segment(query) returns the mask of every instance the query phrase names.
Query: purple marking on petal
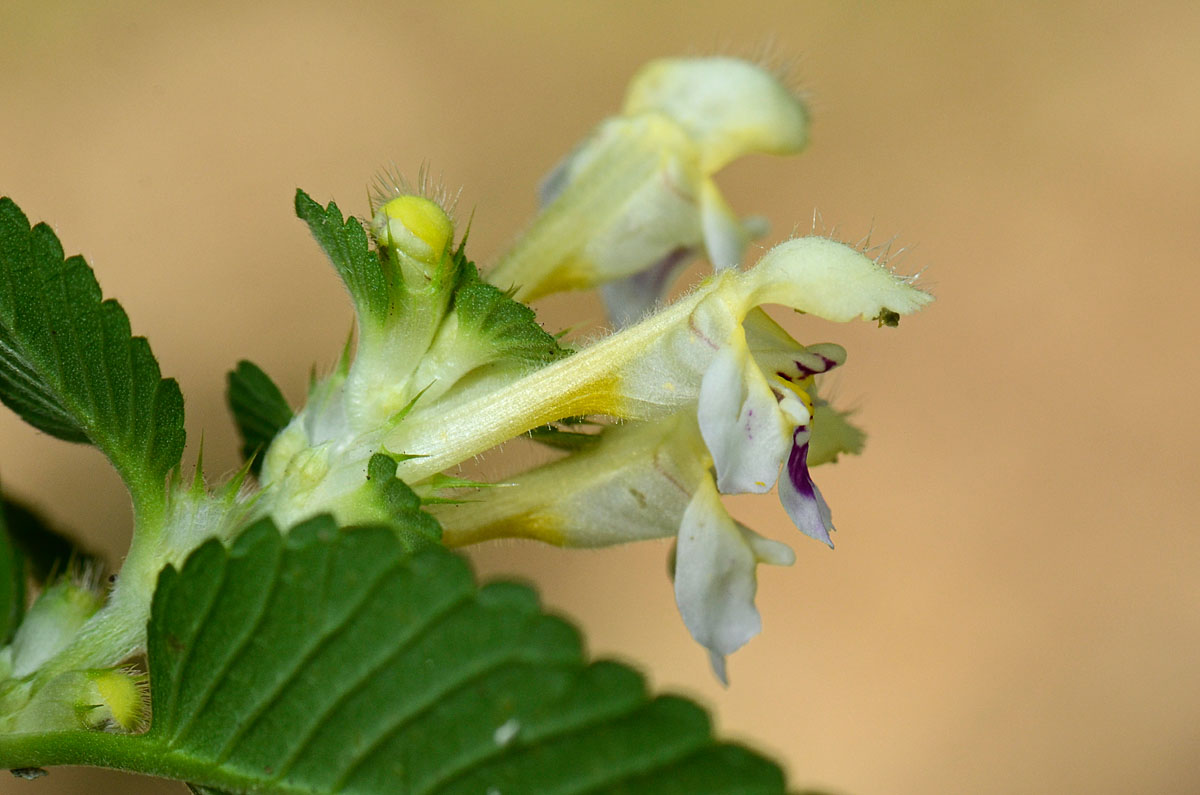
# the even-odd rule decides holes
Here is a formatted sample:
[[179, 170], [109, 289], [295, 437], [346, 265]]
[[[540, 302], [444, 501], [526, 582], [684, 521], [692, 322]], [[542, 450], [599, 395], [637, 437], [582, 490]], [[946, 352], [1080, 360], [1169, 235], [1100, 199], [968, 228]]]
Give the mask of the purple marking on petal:
[[823, 363], [821, 369], [815, 369], [807, 366], [798, 361], [793, 361], [798, 371], [798, 378], [803, 379], [810, 376], [827, 372], [838, 364], [836, 361], [820, 354], [810, 353]]
[[698, 339], [706, 344], [714, 350], [719, 350], [721, 346], [717, 343], [702, 333], [695, 323], [695, 314], [689, 316], [688, 325], [689, 329]]
[[807, 466], [808, 444], [808, 426], [799, 426], [793, 436], [793, 446], [787, 462], [787, 479], [780, 479], [779, 494], [782, 503], [793, 523], [802, 533], [833, 547], [830, 533], [833, 529], [830, 510], [819, 490], [812, 480]]
[[787, 463], [787, 468], [789, 479], [796, 490], [803, 498], [814, 499], [813, 483], [807, 467], [807, 457], [809, 446], [806, 442], [802, 444], [793, 444]]
[[811, 376], [827, 372], [838, 365], [837, 361], [820, 354], [809, 352], [807, 355], [820, 359], [822, 365], [818, 368], [810, 367], [797, 360], [792, 360], [797, 372], [791, 374], [781, 371], [776, 371], [776, 375], [789, 382], [801, 381]]

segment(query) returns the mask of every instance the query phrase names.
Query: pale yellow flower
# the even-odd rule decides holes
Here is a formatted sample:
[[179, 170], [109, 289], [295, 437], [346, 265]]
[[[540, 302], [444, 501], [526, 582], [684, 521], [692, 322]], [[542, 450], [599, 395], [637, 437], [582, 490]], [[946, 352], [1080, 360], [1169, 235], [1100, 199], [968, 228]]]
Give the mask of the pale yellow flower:
[[647, 65], [632, 79], [621, 114], [604, 122], [553, 171], [541, 188], [544, 208], [529, 229], [488, 274], [491, 281], [528, 301], [555, 291], [602, 286], [611, 315], [622, 326], [639, 318], [661, 298], [677, 270], [698, 252], [704, 251], [717, 269], [738, 265], [750, 239], [766, 229], [760, 219], [740, 220], [730, 209], [713, 180], [714, 174], [735, 158], [752, 153], [790, 154], [801, 150], [807, 139], [807, 113], [802, 103], [777, 76], [759, 66], [729, 57], [658, 60]]

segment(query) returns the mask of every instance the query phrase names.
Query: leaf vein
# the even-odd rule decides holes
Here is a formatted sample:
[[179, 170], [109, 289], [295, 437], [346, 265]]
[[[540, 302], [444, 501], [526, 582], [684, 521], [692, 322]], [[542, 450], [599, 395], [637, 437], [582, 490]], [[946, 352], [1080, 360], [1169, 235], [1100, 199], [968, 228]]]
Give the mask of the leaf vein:
[[[346, 629], [348, 618], [358, 612], [365, 603], [370, 600], [381, 585], [382, 581], [402, 565], [398, 560], [390, 567], [382, 571], [363, 592], [360, 598], [347, 608], [332, 625], [322, 632], [301, 656], [299, 660], [258, 705], [248, 712], [239, 729], [228, 739], [215, 758], [218, 763], [225, 761], [238, 742], [261, 718], [288, 688], [295, 678], [313, 658], [323, 650], [331, 640]], [[325, 563], [325, 570], [329, 569], [329, 562]]]
[[608, 723], [629, 717], [646, 706], [647, 702], [646, 697], [640, 697], [623, 709], [609, 712], [590, 713], [585, 720], [575, 723], [562, 723], [542, 734], [526, 734], [526, 730], [522, 730], [522, 743], [505, 746], [492, 744], [492, 752], [469, 760], [467, 764], [457, 769], [445, 769], [441, 771], [442, 775], [432, 781], [416, 795], [430, 795], [467, 776], [476, 769], [505, 755], [513, 755], [549, 742], [585, 732]]
[[443, 699], [509, 663], [522, 661], [525, 656], [522, 649], [508, 649], [505, 654], [491, 659], [481, 668], [465, 668], [460, 677], [433, 691], [422, 693], [423, 698], [412, 708], [391, 723], [381, 727], [375, 738], [352, 758], [331, 789], [335, 792], [341, 790], [357, 770], [389, 740], [413, 721], [433, 708]]
[[[644, 757], [636, 757], [647, 759], [643, 767], [631, 767], [618, 772], [614, 777], [583, 785], [587, 788], [565, 793], [563, 795], [601, 795], [612, 792], [617, 785], [675, 765], [712, 748], [715, 744], [711, 737], [707, 737], [705, 742], [695, 745], [680, 745], [661, 755], [652, 753]], [[654, 752], [661, 751], [663, 746], [655, 746], [647, 750]]]
[[233, 647], [213, 676], [209, 680], [199, 700], [193, 707], [189, 715], [177, 727], [172, 739], [172, 744], [179, 743], [191, 727], [197, 717], [201, 715], [215, 691], [219, 686], [234, 663], [241, 655], [263, 620], [272, 595], [275, 591], [284, 556], [282, 548], [276, 547], [276, 557], [268, 579], [260, 582], [265, 582], [265, 589], [260, 589], [262, 598], [253, 621], [247, 625]]
[[311, 723], [311, 727], [291, 754], [283, 760], [273, 781], [277, 781], [283, 778], [312, 742], [322, 724], [355, 692], [400, 654], [420, 640], [432, 627], [446, 616], [465, 605], [474, 603], [474, 594], [467, 591], [429, 615], [421, 625], [414, 628], [414, 632], [407, 637], [397, 639], [391, 651], [379, 662], [371, 666], [355, 679], [345, 684], [336, 698]]
[[[73, 427], [79, 427], [65, 408], [52, 401], [54, 396], [50, 394], [43, 388], [41, 380], [33, 366], [29, 364], [22, 358], [17, 361], [10, 360], [3, 362], [4, 372], [20, 376], [20, 382], [9, 380], [9, 384], [21, 390], [30, 402], [40, 406], [46, 411], [69, 418]], [[20, 354], [4, 344], [0, 337], [0, 352], [10, 353], [19, 358]]]
[[175, 679], [171, 684], [171, 691], [168, 695], [168, 700], [163, 704], [167, 709], [167, 717], [172, 716], [178, 701], [184, 679], [183, 672], [192, 655], [196, 640], [209, 620], [216, 605], [219, 600], [219, 596], [228, 574], [228, 559], [223, 557], [220, 577], [216, 580], [216, 586], [211, 589], [211, 597], [203, 609], [203, 616], [200, 621], [196, 623], [194, 630], [186, 641], [180, 639], [183, 644], [183, 652], [175, 664], [177, 675]]

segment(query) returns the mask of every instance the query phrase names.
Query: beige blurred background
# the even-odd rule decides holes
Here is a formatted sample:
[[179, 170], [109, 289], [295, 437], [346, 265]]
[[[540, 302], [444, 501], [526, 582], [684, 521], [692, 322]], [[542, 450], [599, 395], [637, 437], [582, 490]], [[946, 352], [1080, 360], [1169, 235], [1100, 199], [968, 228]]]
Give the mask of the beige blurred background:
[[[812, 146], [797, 159], [747, 158], [720, 175], [733, 207], [772, 218], [771, 242], [811, 227], [814, 210], [845, 239], [896, 236], [939, 300], [896, 330], [787, 320], [803, 341], [839, 340], [851, 353], [836, 388], [871, 434], [866, 455], [816, 471], [840, 527], [834, 554], [794, 532], [773, 497], [732, 501], [739, 518], [797, 548], [797, 565], [759, 577], [765, 633], [731, 659], [732, 687], [720, 689], [678, 618], [665, 572], [666, 544], [581, 553], [511, 543], [473, 551], [482, 573], [526, 576], [540, 584], [548, 604], [580, 620], [596, 653], [639, 661], [657, 687], [688, 692], [714, 707], [721, 731], [784, 758], [794, 784], [851, 793], [1200, 792], [1200, 587], [1196, 319], [1200, 303], [1200, 102], [1200, 5], [1188, 2], [844, 3], [767, 2], [639, 3], [88, 3], [5, 1], [0, 6], [0, 189], [91, 261], [107, 294], [118, 297], [187, 397], [190, 456], [203, 436], [206, 460], [216, 472], [236, 466], [236, 440], [223, 403], [224, 373], [242, 356], [260, 363], [299, 402], [310, 367], [332, 362], [350, 325], [349, 302], [290, 206], [295, 186], [362, 214], [371, 177], [390, 162], [412, 175], [423, 161], [462, 191], [461, 216], [473, 212], [472, 256], [488, 263], [533, 214], [535, 183], [590, 126], [618, 106], [625, 81], [644, 60], [666, 54], [773, 51], [790, 58], [815, 110]], [[6, 486], [118, 558], [128, 538], [128, 510], [121, 486], [98, 454], [34, 433], [6, 412], [0, 420], [0, 473]], [[134, 792], [135, 780], [117, 774], [62, 769], [34, 784], [0, 779], [0, 793]], [[585, 300], [547, 302], [547, 325], [599, 318], [598, 304]], [[181, 793], [179, 785], [151, 783], [142, 792]]]

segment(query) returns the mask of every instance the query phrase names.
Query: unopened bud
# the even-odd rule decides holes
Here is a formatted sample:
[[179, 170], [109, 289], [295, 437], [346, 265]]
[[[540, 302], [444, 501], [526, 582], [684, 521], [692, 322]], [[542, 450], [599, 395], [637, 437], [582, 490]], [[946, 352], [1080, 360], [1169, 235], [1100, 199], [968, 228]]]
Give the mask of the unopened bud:
[[424, 265], [433, 266], [440, 264], [453, 235], [453, 223], [445, 211], [435, 201], [416, 195], [402, 195], [390, 200], [377, 210], [371, 225], [371, 231], [380, 245], [391, 247]]
[[14, 717], [16, 731], [50, 731], [80, 729], [101, 729], [115, 727], [128, 731], [134, 730], [143, 724], [147, 714], [146, 694], [143, 675], [123, 668], [68, 671], [55, 676], [39, 688]]
[[35, 671], [43, 664], [68, 645], [82, 625], [101, 607], [103, 597], [87, 588], [66, 579], [44, 590], [25, 616], [12, 640], [12, 673], [15, 678], [21, 678]]
[[137, 728], [145, 718], [146, 707], [143, 677], [124, 669], [104, 669], [84, 672], [89, 680], [90, 689], [84, 693], [91, 696], [83, 706], [89, 708], [79, 715], [91, 728], [99, 728], [110, 724], [114, 724], [127, 731]]

